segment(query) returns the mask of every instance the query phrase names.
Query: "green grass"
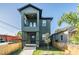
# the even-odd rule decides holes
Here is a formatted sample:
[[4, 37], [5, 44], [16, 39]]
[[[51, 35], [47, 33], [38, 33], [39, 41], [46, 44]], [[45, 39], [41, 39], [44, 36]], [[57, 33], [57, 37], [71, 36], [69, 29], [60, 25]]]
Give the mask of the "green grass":
[[33, 55], [63, 55], [64, 52], [56, 48], [47, 49], [39, 48], [40, 49], [36, 49], [33, 53]]
[[10, 55], [17, 55], [23, 50], [21, 48], [9, 54]]

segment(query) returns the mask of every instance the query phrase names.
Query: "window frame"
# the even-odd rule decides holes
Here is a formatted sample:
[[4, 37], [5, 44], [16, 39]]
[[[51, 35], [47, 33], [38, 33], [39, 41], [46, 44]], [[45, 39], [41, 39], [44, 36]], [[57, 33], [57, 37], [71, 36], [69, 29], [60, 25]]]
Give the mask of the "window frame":
[[61, 40], [63, 40], [63, 35], [61, 35]]
[[45, 27], [46, 25], [46, 20], [42, 20], [42, 26]]
[[42, 40], [46, 40], [44, 38], [47, 36], [44, 34], [42, 34]]
[[33, 27], [33, 23], [31, 21], [29, 25], [31, 27]]
[[36, 27], [36, 22], [33, 22], [33, 27]]

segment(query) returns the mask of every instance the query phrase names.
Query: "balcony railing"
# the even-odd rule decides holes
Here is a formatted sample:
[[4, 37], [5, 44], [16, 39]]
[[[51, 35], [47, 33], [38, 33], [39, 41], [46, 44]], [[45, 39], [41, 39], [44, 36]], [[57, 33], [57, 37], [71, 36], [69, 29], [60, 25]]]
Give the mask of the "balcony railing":
[[39, 27], [25, 27], [21, 30], [29, 32], [30, 30], [32, 32], [39, 31]]

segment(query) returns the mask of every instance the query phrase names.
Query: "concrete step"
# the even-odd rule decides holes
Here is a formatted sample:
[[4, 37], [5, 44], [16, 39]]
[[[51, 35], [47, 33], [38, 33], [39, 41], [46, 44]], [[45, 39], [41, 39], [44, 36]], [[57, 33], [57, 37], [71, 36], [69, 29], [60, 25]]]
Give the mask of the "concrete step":
[[25, 47], [36, 47], [36, 44], [25, 44]]
[[36, 50], [36, 47], [24, 47], [23, 50]]

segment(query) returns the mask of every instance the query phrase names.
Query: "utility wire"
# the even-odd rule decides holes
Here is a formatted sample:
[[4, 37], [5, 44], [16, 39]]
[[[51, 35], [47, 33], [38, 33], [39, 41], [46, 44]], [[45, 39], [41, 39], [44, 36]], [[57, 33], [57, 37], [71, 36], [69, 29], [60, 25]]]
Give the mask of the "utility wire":
[[14, 28], [18, 30], [19, 30], [21, 29], [15, 26], [5, 22], [1, 20], [0, 21], [0, 22], [4, 24]]
[[14, 33], [13, 32], [9, 30], [2, 26], [0, 26], [0, 28], [6, 30], [8, 32]]

